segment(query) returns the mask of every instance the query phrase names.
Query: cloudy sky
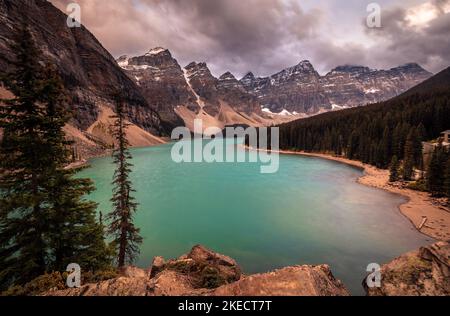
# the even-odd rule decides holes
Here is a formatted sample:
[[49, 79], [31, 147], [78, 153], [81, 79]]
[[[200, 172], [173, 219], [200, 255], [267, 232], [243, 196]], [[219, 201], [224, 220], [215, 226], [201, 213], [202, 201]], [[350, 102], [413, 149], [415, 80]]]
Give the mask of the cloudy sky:
[[[417, 62], [429, 71], [436, 72], [450, 66], [450, 0], [237, 0], [49, 0], [64, 11], [68, 3], [78, 2], [82, 9], [82, 22], [115, 57], [123, 55], [140, 55], [154, 47], [161, 46], [169, 49], [183, 67], [192, 61], [205, 61], [216, 76], [229, 70], [239, 77], [250, 71], [260, 76], [270, 75], [307, 58], [322, 75], [338, 65], [347, 64], [358, 64], [378, 68], [388, 68], [409, 62]], [[367, 28], [367, 4], [377, 2], [381, 8], [381, 28]]]

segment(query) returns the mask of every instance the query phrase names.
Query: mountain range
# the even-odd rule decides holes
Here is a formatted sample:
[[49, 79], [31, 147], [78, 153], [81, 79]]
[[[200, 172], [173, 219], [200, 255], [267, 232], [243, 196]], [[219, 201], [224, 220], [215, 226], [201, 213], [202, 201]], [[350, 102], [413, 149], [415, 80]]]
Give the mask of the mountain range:
[[285, 110], [292, 112], [313, 114], [323, 111], [359, 106], [383, 101], [396, 96], [432, 76], [432, 74], [425, 70], [417, 64], [411, 63], [387, 70], [377, 70], [362, 66], [349, 65], [339, 66], [322, 76], [317, 72], [309, 61], [305, 60], [293, 67], [285, 69], [269, 77], [261, 78], [255, 78], [252, 72], [241, 78], [241, 82], [248, 91], [257, 97], [263, 106], [274, 112], [279, 112]]
[[345, 65], [337, 67], [322, 77], [309, 61], [303, 61], [293, 67], [287, 68], [269, 77], [256, 77], [250, 72], [239, 80], [231, 73], [227, 72], [217, 78], [212, 75], [206, 63], [193, 62], [182, 68], [167, 49], [158, 47], [151, 50], [144, 55], [135, 57], [123, 56], [116, 60], [129, 76], [139, 86], [148, 103], [154, 105], [163, 119], [173, 124], [178, 124], [180, 117], [188, 127], [193, 117], [201, 117], [219, 126], [232, 123], [236, 124], [263, 125], [272, 123], [276, 116], [284, 116], [286, 120], [309, 116], [328, 111], [354, 107], [387, 100], [430, 78], [432, 74], [425, 70], [417, 64], [411, 63], [387, 70], [377, 70], [362, 66]]
[[[109, 127], [113, 104], [112, 95], [119, 91], [125, 100], [127, 115], [132, 126], [129, 137], [133, 146], [143, 146], [161, 143], [160, 136], [168, 136], [175, 126], [184, 125], [192, 129], [195, 117], [203, 119], [204, 127], [215, 126], [222, 128], [229, 125], [242, 125], [257, 126], [278, 124], [328, 111], [358, 106], [390, 99], [433, 75], [414, 63], [387, 70], [376, 70], [361, 66], [339, 66], [322, 77], [309, 61], [302, 61], [298, 65], [283, 70], [269, 77], [256, 77], [253, 73], [249, 73], [239, 80], [228, 71], [216, 79], [205, 62], [193, 62], [182, 68], [168, 49], [155, 48], [140, 56], [122, 56], [116, 60], [85, 27], [69, 28], [66, 23], [68, 17], [46, 0], [0, 0], [0, 74], [14, 69], [14, 52], [11, 48], [24, 21], [42, 53], [42, 60], [56, 65], [67, 89], [74, 117], [67, 129], [68, 135], [81, 144], [81, 149], [107, 146], [110, 142]], [[82, 152], [82, 157], [91, 154]]]

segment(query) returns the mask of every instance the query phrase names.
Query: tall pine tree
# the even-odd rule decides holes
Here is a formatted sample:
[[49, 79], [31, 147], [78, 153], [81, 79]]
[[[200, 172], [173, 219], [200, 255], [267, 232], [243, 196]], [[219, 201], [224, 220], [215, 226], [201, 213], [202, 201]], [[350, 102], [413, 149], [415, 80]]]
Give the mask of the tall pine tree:
[[119, 268], [134, 261], [139, 252], [139, 246], [142, 242], [142, 238], [139, 234], [139, 229], [134, 226], [133, 217], [138, 205], [130, 193], [134, 192], [129, 177], [132, 165], [129, 161], [133, 158], [128, 148], [129, 144], [126, 135], [126, 129], [128, 125], [125, 120], [125, 115], [123, 105], [123, 101], [119, 93], [115, 94], [116, 108], [116, 115], [112, 117], [115, 120], [113, 126], [113, 134], [116, 143], [113, 155], [113, 160], [116, 167], [113, 182], [114, 187], [112, 200], [113, 206], [113, 211], [107, 216], [110, 221], [109, 230], [109, 234], [113, 236], [116, 249], [118, 253], [117, 263]]
[[399, 163], [398, 159], [396, 155], [394, 155], [391, 162], [390, 167], [390, 176], [389, 181], [392, 182], [398, 181], [399, 177], [398, 172], [399, 167]]
[[428, 169], [427, 176], [427, 183], [428, 189], [432, 195], [436, 197], [442, 197], [445, 193], [444, 185], [445, 181], [445, 170], [447, 162], [447, 156], [445, 148], [440, 143], [435, 149], [432, 156]]
[[62, 129], [70, 117], [64, 109], [63, 87], [59, 77], [51, 66], [44, 67], [39, 61], [41, 55], [35, 45], [31, 34], [24, 25], [13, 48], [16, 53], [15, 70], [1, 79], [15, 97], [9, 100], [3, 100], [4, 106], [0, 107], [0, 126], [3, 130], [3, 137], [0, 144], [0, 287], [4, 289], [13, 284], [23, 284], [44, 273], [56, 269], [65, 270], [65, 265], [71, 262], [81, 263], [82, 267], [95, 269], [108, 264], [107, 249], [103, 239], [103, 234], [95, 220], [95, 203], [84, 201], [83, 196], [92, 190], [91, 181], [84, 179], [73, 179], [74, 172], [64, 168], [70, 161], [70, 151]]
[[445, 168], [445, 174], [444, 191], [450, 203], [450, 153], [448, 153], [448, 157], [449, 155]]
[[0, 284], [3, 288], [13, 282], [23, 283], [45, 272], [47, 259], [45, 232], [49, 230], [48, 225], [49, 213], [43, 206], [46, 199], [46, 195], [41, 185], [46, 180], [45, 175], [48, 164], [52, 164], [52, 159], [45, 151], [46, 146], [42, 129], [45, 124], [45, 108], [41, 105], [43, 80], [42, 75], [42, 68], [38, 62], [39, 53], [34, 45], [31, 35], [24, 27], [17, 39], [17, 43], [13, 48], [17, 53], [15, 65], [16, 71], [3, 77], [2, 81], [15, 96], [15, 99], [3, 100], [4, 106], [0, 107], [0, 126], [3, 130], [3, 138], [0, 145], [0, 190], [2, 195], [0, 201]]
[[407, 139], [405, 145], [404, 153], [403, 174], [403, 179], [408, 181], [413, 179], [414, 173], [414, 168], [419, 166], [422, 153], [422, 146], [416, 128], [412, 128], [408, 134]]

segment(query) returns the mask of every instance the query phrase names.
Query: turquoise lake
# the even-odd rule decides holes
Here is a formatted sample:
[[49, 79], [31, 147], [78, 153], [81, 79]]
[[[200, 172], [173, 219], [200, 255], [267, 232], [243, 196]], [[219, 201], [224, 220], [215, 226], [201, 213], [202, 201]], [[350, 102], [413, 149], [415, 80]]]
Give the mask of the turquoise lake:
[[[406, 201], [401, 196], [361, 185], [356, 182], [362, 171], [346, 165], [321, 159], [297, 156], [281, 155], [279, 172], [272, 174], [261, 174], [259, 163], [174, 163], [170, 155], [172, 144], [156, 147], [133, 149], [133, 172], [131, 176], [136, 191], [134, 195], [140, 204], [134, 220], [144, 238], [137, 266], [148, 268], [154, 256], [175, 258], [189, 251], [192, 246], [200, 244], [234, 258], [247, 274], [267, 271], [286, 266], [301, 264], [328, 264], [337, 278], [341, 279], [354, 295], [364, 295], [362, 283], [367, 265], [371, 263], [383, 264], [403, 253], [434, 241], [417, 232], [409, 221], [398, 211], [398, 205]], [[99, 203], [99, 210], [105, 214], [110, 211], [111, 184], [114, 168], [111, 157], [91, 159], [91, 168], [81, 171], [80, 176], [93, 178], [97, 190], [88, 197]]]

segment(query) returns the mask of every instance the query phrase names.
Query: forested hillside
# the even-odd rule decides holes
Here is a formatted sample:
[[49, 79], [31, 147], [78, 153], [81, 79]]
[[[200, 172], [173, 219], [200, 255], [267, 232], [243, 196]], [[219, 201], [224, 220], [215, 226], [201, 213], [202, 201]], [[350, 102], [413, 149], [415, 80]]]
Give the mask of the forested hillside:
[[421, 156], [421, 141], [434, 139], [438, 137], [441, 132], [450, 128], [450, 67], [401, 95], [388, 101], [363, 107], [328, 113], [309, 118], [288, 123], [280, 126], [280, 148], [317, 152], [326, 152], [365, 162], [381, 168], [388, 168], [394, 156], [399, 160], [403, 160], [406, 155], [410, 156], [413, 165], [419, 167]]

